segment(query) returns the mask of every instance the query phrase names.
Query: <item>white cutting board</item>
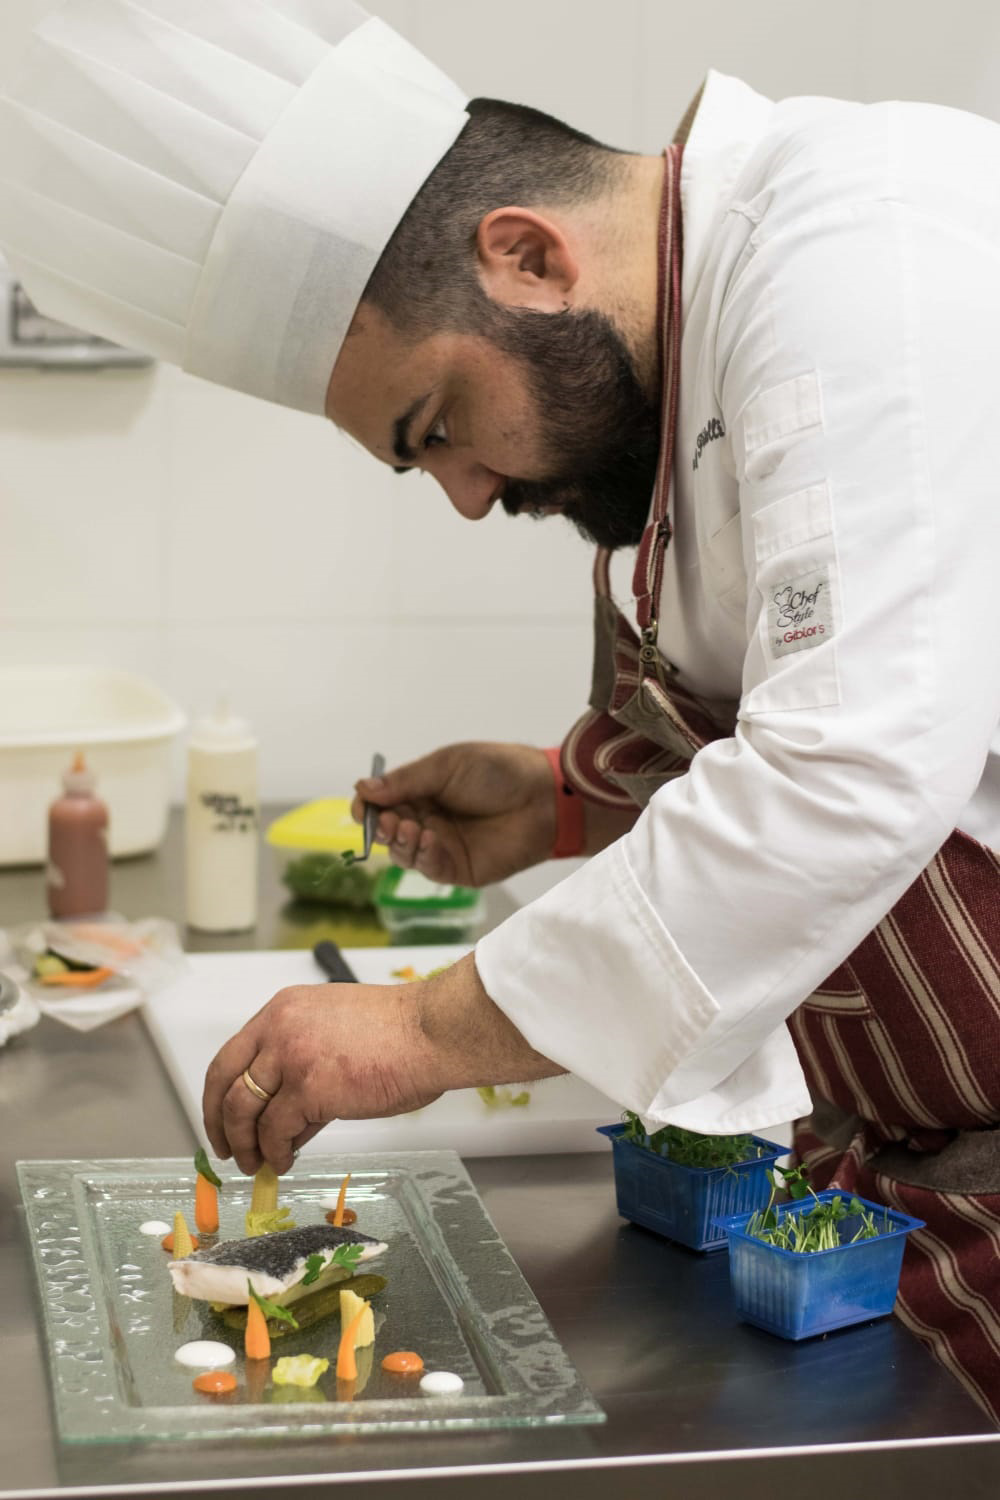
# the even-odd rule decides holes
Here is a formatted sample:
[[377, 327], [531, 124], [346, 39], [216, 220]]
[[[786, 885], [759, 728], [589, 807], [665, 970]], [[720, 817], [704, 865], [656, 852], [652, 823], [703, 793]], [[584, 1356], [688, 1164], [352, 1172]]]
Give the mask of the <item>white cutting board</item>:
[[[595, 1127], [620, 1119], [620, 1108], [574, 1075], [566, 1075], [529, 1084], [530, 1103], [524, 1107], [489, 1108], [474, 1089], [453, 1092], [414, 1113], [378, 1120], [332, 1122], [306, 1145], [303, 1152], [454, 1149], [467, 1156], [604, 1150]], [[191, 954], [188, 971], [177, 982], [148, 999], [142, 1014], [198, 1138], [208, 1147], [201, 1119], [201, 1094], [206, 1068], [222, 1045], [280, 988], [300, 983], [322, 983], [325, 978], [308, 950]], [[344, 958], [362, 983], [394, 983], [390, 971], [411, 965], [421, 973], [454, 961], [470, 950], [464, 946], [344, 949]], [[331, 1003], [350, 1003], [350, 985], [330, 985]]]

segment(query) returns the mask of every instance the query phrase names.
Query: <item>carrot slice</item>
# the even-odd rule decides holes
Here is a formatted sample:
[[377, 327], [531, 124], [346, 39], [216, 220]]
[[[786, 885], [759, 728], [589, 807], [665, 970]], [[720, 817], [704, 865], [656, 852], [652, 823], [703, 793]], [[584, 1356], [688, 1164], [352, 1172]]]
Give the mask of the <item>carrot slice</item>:
[[[174, 1252], [175, 1236], [173, 1230], [161, 1239], [161, 1245], [164, 1250], [170, 1253]], [[198, 1237], [188, 1232], [188, 1237], [193, 1251], [197, 1250], [201, 1244]]]
[[355, 1342], [364, 1316], [369, 1304], [365, 1302], [342, 1334], [339, 1344], [336, 1371], [337, 1380], [352, 1381], [357, 1379], [357, 1366], [355, 1354]]
[[200, 1392], [208, 1394], [221, 1394], [230, 1392], [237, 1388], [237, 1382], [235, 1377], [230, 1371], [206, 1371], [196, 1377], [192, 1383], [194, 1389]]
[[100, 967], [92, 970], [60, 972], [52, 973], [41, 976], [41, 984], [48, 986], [59, 986], [73, 988], [94, 988], [114, 976], [115, 971], [107, 967]]
[[195, 1211], [194, 1217], [197, 1228], [205, 1234], [215, 1234], [219, 1229], [218, 1189], [199, 1172], [196, 1176]]
[[382, 1369], [390, 1373], [403, 1374], [412, 1374], [421, 1373], [424, 1368], [424, 1363], [420, 1355], [414, 1351], [400, 1350], [386, 1355], [382, 1361]]
[[[342, 1214], [341, 1223], [336, 1227], [348, 1226], [354, 1224], [357, 1220], [357, 1215], [355, 1211], [349, 1207], [344, 1207]], [[332, 1209], [325, 1214], [326, 1221], [332, 1225], [336, 1224], [336, 1210]]]
[[342, 1227], [344, 1222], [346, 1194], [351, 1175], [349, 1172], [344, 1178], [339, 1189], [338, 1199], [332, 1222], [334, 1227]]
[[270, 1359], [271, 1343], [265, 1315], [258, 1303], [251, 1298], [249, 1302], [245, 1338], [245, 1355], [248, 1360]]

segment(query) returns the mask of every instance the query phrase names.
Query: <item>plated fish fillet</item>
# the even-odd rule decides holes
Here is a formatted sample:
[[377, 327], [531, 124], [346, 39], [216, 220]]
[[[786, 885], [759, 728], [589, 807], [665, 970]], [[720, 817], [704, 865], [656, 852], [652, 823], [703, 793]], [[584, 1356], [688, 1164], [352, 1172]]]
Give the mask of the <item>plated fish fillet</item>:
[[[337, 1228], [325, 1223], [239, 1240], [229, 1240], [168, 1263], [175, 1291], [196, 1299], [231, 1305], [245, 1305], [248, 1301], [247, 1281], [260, 1296], [285, 1304], [299, 1295], [320, 1289], [331, 1281], [348, 1278], [352, 1272], [329, 1262], [335, 1251], [344, 1245], [360, 1245], [362, 1263], [383, 1254], [388, 1245], [347, 1227]], [[299, 1291], [308, 1256], [323, 1255], [328, 1263], [316, 1279]]]

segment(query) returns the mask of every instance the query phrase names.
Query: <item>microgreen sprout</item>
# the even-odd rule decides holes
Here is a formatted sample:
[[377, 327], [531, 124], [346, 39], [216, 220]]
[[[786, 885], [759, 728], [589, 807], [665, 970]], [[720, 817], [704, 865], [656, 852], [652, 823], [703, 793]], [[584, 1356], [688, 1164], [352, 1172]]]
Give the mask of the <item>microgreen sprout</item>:
[[[821, 1201], [807, 1181], [807, 1170], [804, 1164], [793, 1168], [778, 1168], [766, 1172], [772, 1190], [767, 1206], [752, 1215], [744, 1232], [749, 1236], [777, 1248], [797, 1253], [813, 1253], [876, 1237], [893, 1229], [886, 1209], [881, 1226], [876, 1223], [874, 1211], [866, 1208], [855, 1195], [846, 1201], [839, 1193], [827, 1201]], [[776, 1173], [783, 1179], [780, 1185], [795, 1201], [811, 1196], [813, 1203], [779, 1215], [774, 1207], [779, 1188]], [[858, 1218], [858, 1227], [850, 1239], [842, 1239], [841, 1222], [849, 1218]]]
[[647, 1133], [640, 1118], [631, 1111], [625, 1111], [622, 1118], [626, 1127], [620, 1138], [685, 1166], [706, 1169], [730, 1168], [735, 1165], [755, 1160], [766, 1152], [749, 1135], [713, 1136], [701, 1135], [670, 1124], [651, 1134]]

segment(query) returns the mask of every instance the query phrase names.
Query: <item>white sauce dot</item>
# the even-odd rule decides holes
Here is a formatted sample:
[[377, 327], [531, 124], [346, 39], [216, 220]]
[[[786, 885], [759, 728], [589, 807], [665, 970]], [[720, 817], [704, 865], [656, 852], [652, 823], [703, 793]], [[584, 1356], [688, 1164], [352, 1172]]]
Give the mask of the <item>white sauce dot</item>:
[[164, 1221], [158, 1220], [149, 1220], [140, 1225], [139, 1230], [140, 1233], [147, 1236], [160, 1236], [164, 1235], [170, 1231], [172, 1226]]
[[214, 1341], [192, 1341], [181, 1346], [175, 1353], [175, 1359], [183, 1365], [194, 1368], [215, 1369], [233, 1363], [235, 1359], [235, 1351], [227, 1345]]
[[455, 1373], [443, 1371], [427, 1372], [420, 1380], [419, 1387], [424, 1394], [431, 1396], [441, 1396], [458, 1394], [464, 1387], [464, 1379]]

